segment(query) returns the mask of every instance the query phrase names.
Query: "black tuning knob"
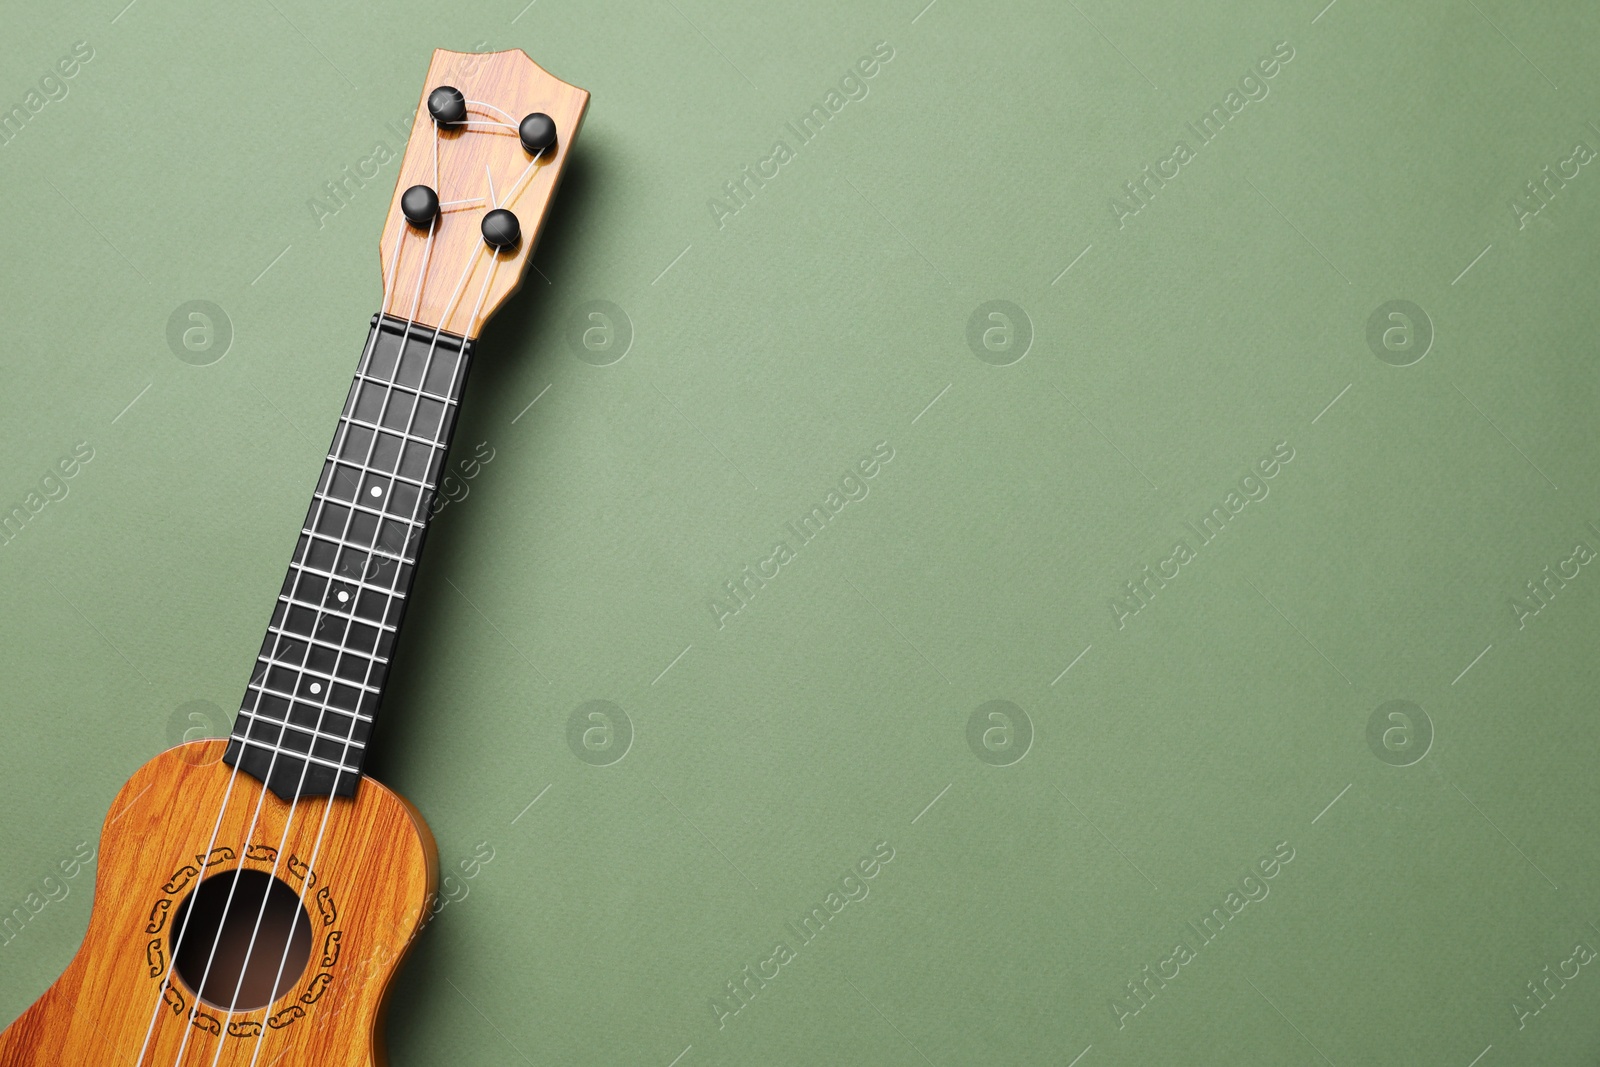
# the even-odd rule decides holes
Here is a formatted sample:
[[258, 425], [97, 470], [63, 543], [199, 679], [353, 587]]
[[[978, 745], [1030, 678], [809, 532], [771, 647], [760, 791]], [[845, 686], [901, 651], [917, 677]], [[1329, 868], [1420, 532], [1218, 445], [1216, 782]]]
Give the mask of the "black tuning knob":
[[480, 227], [484, 241], [496, 249], [503, 249], [514, 245], [520, 240], [520, 226], [517, 218], [511, 211], [504, 209], [494, 209], [484, 215]]
[[528, 153], [536, 155], [552, 146], [556, 140], [556, 126], [552, 119], [544, 113], [535, 112], [528, 115], [519, 123], [518, 132], [522, 145]]
[[427, 107], [431, 116], [440, 125], [456, 124], [465, 121], [467, 113], [465, 96], [456, 88], [448, 85], [442, 85], [433, 90], [427, 98]]
[[434, 190], [428, 186], [419, 184], [408, 188], [401, 197], [401, 210], [408, 222], [419, 228], [427, 227], [438, 215], [440, 204], [438, 197]]

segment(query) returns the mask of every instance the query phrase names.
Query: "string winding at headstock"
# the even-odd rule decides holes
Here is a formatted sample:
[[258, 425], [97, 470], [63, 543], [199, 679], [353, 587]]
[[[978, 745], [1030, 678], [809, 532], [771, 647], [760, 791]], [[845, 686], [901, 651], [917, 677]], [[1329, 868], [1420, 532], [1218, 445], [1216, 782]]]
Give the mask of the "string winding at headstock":
[[380, 243], [384, 285], [383, 313], [471, 339], [519, 285], [588, 105], [589, 93], [548, 74], [519, 49], [493, 53], [462, 53], [440, 50], [434, 52]]

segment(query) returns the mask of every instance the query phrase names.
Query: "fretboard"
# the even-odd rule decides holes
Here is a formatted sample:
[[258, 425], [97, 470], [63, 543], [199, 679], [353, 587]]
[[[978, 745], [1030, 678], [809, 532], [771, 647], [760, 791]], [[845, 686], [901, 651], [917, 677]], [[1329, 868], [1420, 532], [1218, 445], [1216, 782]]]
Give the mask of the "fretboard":
[[377, 316], [373, 326], [239, 712], [224, 760], [264, 782], [280, 797], [354, 795], [427, 526], [433, 497], [453, 429], [473, 345], [461, 337], [386, 316]]

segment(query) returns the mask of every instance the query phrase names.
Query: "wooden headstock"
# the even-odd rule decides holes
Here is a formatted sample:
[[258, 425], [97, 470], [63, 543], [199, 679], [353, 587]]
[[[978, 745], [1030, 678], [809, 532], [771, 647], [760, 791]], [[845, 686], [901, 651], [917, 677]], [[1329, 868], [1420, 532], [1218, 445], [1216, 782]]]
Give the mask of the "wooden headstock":
[[[520, 50], [481, 54], [434, 51], [380, 244], [385, 313], [471, 339], [520, 283], [589, 102], [589, 93], [549, 75]], [[515, 215], [519, 239], [498, 249], [485, 238], [484, 217], [498, 207]], [[545, 114], [554, 123], [554, 142], [535, 151], [518, 132], [527, 116]], [[437, 208], [426, 222], [427, 196], [417, 192], [408, 204], [418, 221], [409, 221], [401, 203], [414, 186], [425, 186], [435, 194]], [[502, 241], [509, 229], [503, 215], [489, 222], [490, 235]], [[529, 128], [535, 145], [549, 126], [535, 120]], [[440, 87], [454, 88], [460, 95], [444, 93], [429, 103]]]

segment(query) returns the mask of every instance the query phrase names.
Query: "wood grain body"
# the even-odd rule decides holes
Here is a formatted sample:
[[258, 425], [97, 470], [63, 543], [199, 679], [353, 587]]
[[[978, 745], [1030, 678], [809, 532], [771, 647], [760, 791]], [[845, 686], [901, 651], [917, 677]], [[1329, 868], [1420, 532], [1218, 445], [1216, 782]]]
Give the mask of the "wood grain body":
[[[589, 94], [548, 74], [520, 50], [491, 53], [464, 53], [435, 50], [379, 246], [387, 313], [472, 339], [498, 306], [518, 288], [588, 104]], [[426, 230], [410, 226], [400, 211], [400, 197], [406, 189], [418, 184], [434, 188], [441, 203], [484, 197], [484, 204], [443, 209], [436, 221], [430, 250]], [[425, 105], [429, 92], [442, 85], [455, 86], [468, 100], [493, 105], [505, 115], [468, 103], [469, 126], [437, 131], [437, 177], [435, 173], [435, 125]], [[498, 254], [483, 242], [479, 225], [489, 206], [489, 173], [499, 206], [517, 214], [523, 240]], [[503, 123], [513, 127], [534, 111], [546, 113], [556, 123], [557, 143], [540, 156], [531, 173], [523, 176], [533, 158], [523, 149], [516, 130], [480, 124]]]
[[[383, 1005], [397, 965], [424, 920], [437, 879], [437, 854], [430, 831], [409, 803], [370, 779], [363, 780], [354, 798], [301, 800], [290, 821], [290, 805], [221, 762], [224, 740], [189, 743], [161, 754], [138, 770], [120, 792], [102, 830], [90, 927], [78, 952], [58, 981], [0, 1036], [0, 1067], [247, 1067], [376, 1067], [385, 1063], [381, 1027]], [[192, 1021], [193, 993], [174, 974], [167, 1002], [162, 1000], [173, 916], [198, 881], [240, 867], [271, 873], [277, 860], [276, 875], [298, 893], [312, 877], [303, 899], [312, 927], [312, 956], [303, 975], [267, 1009], [233, 1014], [201, 1002]], [[147, 1049], [140, 1055], [153, 1014], [157, 1021]], [[180, 1060], [178, 1051], [187, 1030], [190, 1038]]]

